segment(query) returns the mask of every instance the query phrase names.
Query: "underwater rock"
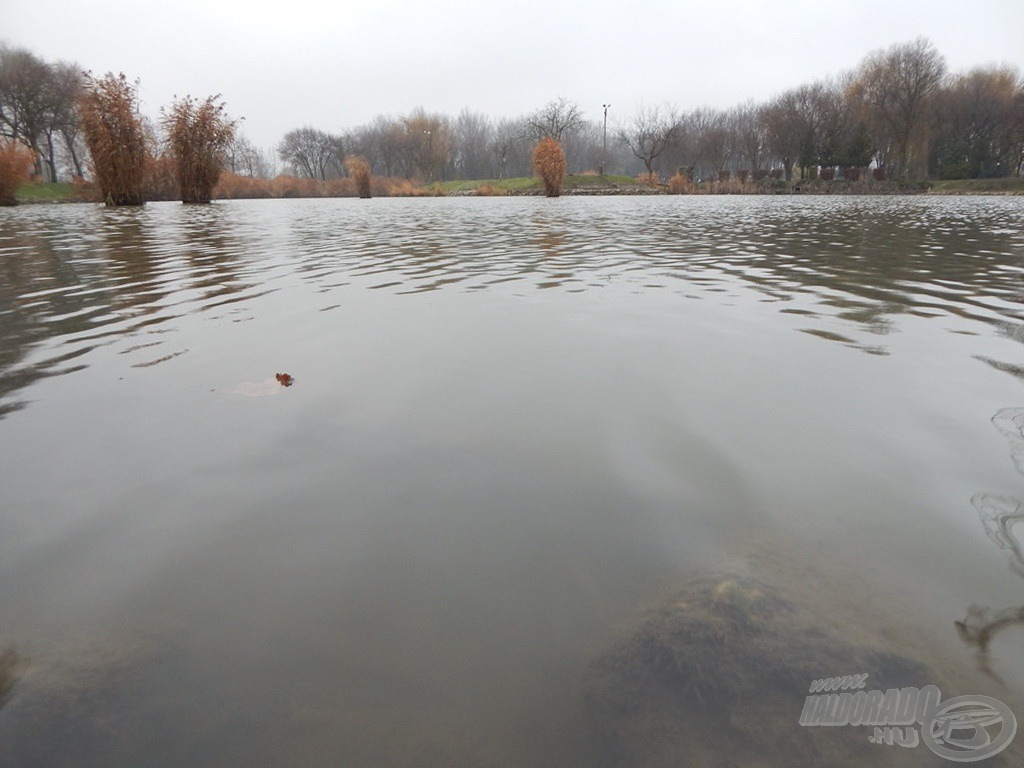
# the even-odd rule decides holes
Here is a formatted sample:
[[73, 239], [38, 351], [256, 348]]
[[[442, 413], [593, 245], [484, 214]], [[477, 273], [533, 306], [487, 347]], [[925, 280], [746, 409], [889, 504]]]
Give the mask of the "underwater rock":
[[[939, 758], [922, 743], [915, 748], [868, 741], [875, 734], [872, 726], [802, 726], [801, 716], [814, 680], [867, 673], [864, 691], [936, 685], [941, 689], [945, 677], [923, 660], [886, 651], [888, 644], [863, 642], [863, 634], [825, 626], [795, 598], [752, 578], [705, 578], [694, 581], [646, 614], [621, 641], [592, 661], [584, 682], [584, 707], [613, 765], [626, 767], [695, 765], [706, 766], [900, 766], [935, 765]], [[1005, 752], [992, 758], [986, 764], [1009, 765]], [[914, 738], [907, 727], [899, 735]]]

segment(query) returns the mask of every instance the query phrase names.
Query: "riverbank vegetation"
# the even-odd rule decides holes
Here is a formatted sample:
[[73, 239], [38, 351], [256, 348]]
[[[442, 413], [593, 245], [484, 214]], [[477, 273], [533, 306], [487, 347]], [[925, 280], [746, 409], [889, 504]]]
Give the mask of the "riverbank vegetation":
[[537, 144], [533, 151], [532, 160], [534, 172], [541, 180], [546, 196], [551, 197], [556, 197], [560, 195], [566, 172], [566, 161], [564, 152], [559, 142], [551, 136], [545, 136]]
[[23, 183], [28, 180], [33, 159], [31, 152], [21, 144], [9, 139], [0, 139], [0, 206], [9, 206], [17, 204], [16, 192]]
[[226, 115], [225, 104], [214, 95], [203, 100], [187, 96], [175, 101], [163, 115], [161, 123], [167, 137], [167, 153], [172, 163], [182, 202], [189, 203], [209, 203], [222, 172], [226, 153], [234, 138], [237, 123]]
[[138, 108], [137, 84], [130, 83], [124, 74], [117, 76], [108, 74], [100, 79], [86, 76], [78, 104], [79, 117], [86, 146], [92, 159], [93, 173], [102, 199], [108, 206], [143, 205], [143, 175], [148, 154], [147, 139]]
[[[361, 194], [366, 188], [347, 159], [360, 157], [369, 165], [371, 195], [440, 194], [456, 181], [471, 185], [473, 194], [533, 193], [542, 181], [515, 181], [533, 176], [532, 148], [547, 136], [561, 145], [570, 177], [600, 176], [608, 192], [624, 191], [611, 175], [638, 180], [635, 191], [687, 193], [852, 191], [885, 191], [899, 185], [916, 192], [922, 183], [940, 192], [1015, 192], [1015, 183], [988, 185], [987, 180], [1020, 178], [1024, 167], [1024, 78], [1015, 66], [987, 66], [951, 73], [943, 57], [927, 39], [919, 39], [870, 53], [854, 69], [790, 88], [761, 103], [748, 102], [728, 109], [641, 107], [632, 114], [612, 115], [611, 126], [588, 118], [583, 108], [566, 97], [554, 99], [526, 116], [494, 118], [468, 109], [453, 117], [419, 107], [402, 116], [380, 115], [356, 127], [327, 130], [307, 125], [288, 132], [272, 150], [259, 149], [238, 131], [219, 154], [226, 173], [210, 197]], [[83, 114], [76, 107], [92, 86], [76, 64], [45, 62], [24, 49], [0, 47], [0, 135], [24, 145], [33, 156], [33, 177], [40, 181], [83, 179], [102, 186], [104, 151], [89, 151]], [[152, 121], [139, 114], [146, 140], [145, 199], [164, 199], [174, 170], [173, 150]], [[580, 191], [567, 182], [566, 192]]]

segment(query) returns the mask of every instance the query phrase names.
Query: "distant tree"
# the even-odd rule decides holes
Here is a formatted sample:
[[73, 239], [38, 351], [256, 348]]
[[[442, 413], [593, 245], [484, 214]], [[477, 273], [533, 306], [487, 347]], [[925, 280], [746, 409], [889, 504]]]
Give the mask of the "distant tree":
[[524, 175], [528, 175], [531, 171], [530, 148], [528, 142], [525, 138], [524, 121], [506, 118], [497, 122], [494, 128], [490, 149], [497, 166], [499, 179]]
[[643, 162], [646, 172], [650, 177], [654, 176], [654, 162], [670, 145], [680, 132], [679, 119], [674, 109], [670, 108], [647, 107], [641, 106], [636, 112], [629, 123], [619, 129], [618, 135], [634, 155]]
[[541, 178], [547, 197], [559, 197], [566, 172], [566, 162], [564, 153], [559, 142], [551, 137], [544, 137], [537, 144], [533, 152], [533, 164], [535, 172]]
[[1018, 172], [1024, 126], [1024, 83], [1017, 69], [1010, 67], [991, 67], [977, 69], [951, 78], [936, 96], [934, 116], [933, 164], [937, 173], [946, 178], [968, 178], [1008, 176]]
[[168, 148], [173, 164], [182, 202], [189, 203], [209, 203], [224, 166], [227, 152], [235, 136], [237, 122], [227, 116], [224, 103], [217, 94], [200, 101], [190, 96], [175, 100], [169, 109], [163, 111], [162, 124], [167, 137]]
[[454, 178], [467, 179], [482, 179], [493, 178], [494, 163], [489, 147], [493, 137], [491, 122], [485, 115], [464, 109], [455, 120], [452, 132], [452, 144], [451, 159]]
[[528, 134], [535, 142], [545, 137], [550, 137], [560, 142], [565, 133], [576, 129], [582, 126], [584, 121], [583, 114], [578, 105], [564, 97], [559, 97], [536, 111], [526, 119], [525, 124]]
[[279, 144], [277, 150], [282, 161], [290, 165], [298, 173], [309, 178], [324, 180], [341, 174], [344, 157], [344, 139], [308, 126], [287, 133]]
[[698, 163], [715, 176], [729, 168], [734, 156], [735, 135], [727, 113], [719, 110], [700, 110], [692, 116]]
[[137, 84], [130, 83], [123, 73], [117, 76], [109, 73], [99, 80], [87, 74], [79, 104], [79, 117], [86, 143], [91, 155], [96, 179], [107, 206], [143, 205], [143, 189], [145, 165], [148, 154], [148, 144], [144, 127], [138, 112]]
[[767, 138], [765, 128], [758, 115], [758, 109], [751, 101], [734, 109], [729, 113], [728, 121], [735, 138], [735, 147], [737, 159], [752, 171], [761, 169], [766, 158], [767, 150]]
[[823, 118], [824, 86], [818, 83], [788, 90], [767, 104], [760, 113], [769, 149], [783, 165], [786, 180], [792, 179], [794, 165], [799, 164], [802, 176], [808, 175], [810, 168], [818, 164], [822, 138], [821, 127]]
[[437, 114], [428, 114], [422, 108], [418, 108], [403, 119], [406, 135], [405, 149], [410, 155], [412, 164], [420, 173], [424, 181], [428, 183], [433, 182], [448, 162], [451, 148], [451, 129], [447, 118]]
[[263, 151], [254, 146], [248, 138], [243, 135], [237, 134], [227, 150], [226, 155], [228, 168], [232, 173], [251, 178], [269, 178], [272, 174], [272, 163], [267, 158]]
[[79, 66], [64, 62], [51, 65], [51, 84], [53, 96], [51, 118], [46, 128], [49, 162], [53, 179], [57, 179], [54, 158], [54, 139], [57, 134], [63, 143], [71, 169], [74, 175], [80, 178], [84, 177], [84, 147], [81, 142], [77, 106], [83, 87], [83, 73]]
[[944, 59], [927, 39], [919, 38], [913, 42], [895, 45], [885, 51], [878, 51], [868, 56], [861, 66], [858, 76], [859, 84], [883, 152], [883, 162], [891, 164], [899, 176], [906, 177], [912, 173], [926, 175], [928, 124], [931, 100], [941, 85], [946, 69]]

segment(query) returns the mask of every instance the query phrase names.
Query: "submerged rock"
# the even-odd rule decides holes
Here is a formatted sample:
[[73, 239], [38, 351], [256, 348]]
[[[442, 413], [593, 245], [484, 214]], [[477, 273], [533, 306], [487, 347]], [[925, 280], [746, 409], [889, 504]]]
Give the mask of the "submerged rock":
[[[938, 685], [945, 697], [944, 675], [924, 660], [889, 651], [885, 640], [865, 641], [863, 631], [844, 633], [844, 626], [827, 627], [798, 600], [752, 578], [709, 578], [695, 581], [647, 613], [624, 638], [592, 663], [585, 679], [585, 708], [613, 765], [622, 766], [849, 766], [903, 766], [934, 765], [942, 760], [922, 743], [913, 748], [868, 741], [875, 734], [873, 726], [802, 726], [799, 721], [814, 680], [867, 673], [864, 691]], [[1009, 765], [1007, 752], [990, 759], [986, 764]], [[906, 727], [899, 736], [914, 737]]]

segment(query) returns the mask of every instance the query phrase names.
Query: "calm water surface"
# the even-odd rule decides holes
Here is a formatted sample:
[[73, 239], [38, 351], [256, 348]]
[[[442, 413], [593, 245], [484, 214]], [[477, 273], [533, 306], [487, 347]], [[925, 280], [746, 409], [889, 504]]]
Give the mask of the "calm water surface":
[[[588, 666], [644, 609], [696, 574], [742, 571], [780, 586], [819, 584], [825, 627], [870, 627], [897, 652], [912, 647], [975, 687], [948, 694], [987, 694], [1019, 707], [1024, 689], [1024, 569], [1024, 504], [1024, 208], [1020, 198], [682, 198], [622, 198], [261, 201], [111, 210], [85, 205], [0, 209], [0, 646], [16, 653], [18, 680], [0, 714], [0, 764], [20, 766], [600, 765], [605, 757], [580, 706], [580, 682]], [[983, 655], [953, 625], [967, 618], [975, 629], [1005, 619]], [[872, 670], [822, 669], [821, 677]]]

